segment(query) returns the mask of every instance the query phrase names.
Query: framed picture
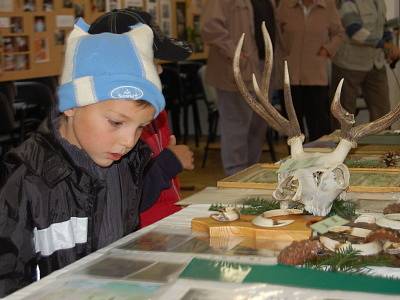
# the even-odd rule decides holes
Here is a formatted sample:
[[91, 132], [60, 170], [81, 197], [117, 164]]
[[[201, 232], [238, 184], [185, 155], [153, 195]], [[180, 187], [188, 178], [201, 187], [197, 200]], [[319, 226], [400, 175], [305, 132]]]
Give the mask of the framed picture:
[[18, 54], [14, 56], [15, 60], [15, 69], [16, 71], [25, 70], [29, 69], [29, 55], [27, 54]]
[[4, 54], [4, 71], [13, 71], [15, 70], [15, 66], [14, 55], [10, 54], [6, 54], [5, 56]]
[[146, 10], [152, 17], [155, 23], [159, 24], [160, 23], [160, 19], [159, 10], [158, 1], [154, 0], [147, 0], [146, 3]]
[[4, 36], [3, 39], [3, 49], [5, 53], [14, 52], [15, 50], [15, 41], [14, 37], [6, 36]]
[[110, 11], [116, 9], [120, 9], [121, 7], [121, 1], [119, 0], [107, 0], [106, 3], [106, 11]]
[[55, 45], [65, 45], [66, 31], [62, 29], [57, 29], [54, 34]]
[[39, 37], [40, 38], [35, 38], [34, 43], [34, 61], [35, 63], [39, 63], [48, 62], [49, 60], [49, 51], [48, 42], [47, 38], [43, 38]]
[[13, 33], [18, 33], [23, 32], [23, 18], [21, 17], [11, 17], [10, 20], [10, 32]]
[[91, 0], [91, 4], [92, 10], [99, 12], [105, 12], [106, 8], [106, 4], [105, 0]]
[[130, 8], [143, 9], [144, 5], [143, 0], [125, 0], [125, 8]]
[[63, 0], [63, 8], [71, 8], [73, 7], [73, 3], [72, 0]]
[[36, 0], [24, 0], [23, 5], [23, 10], [28, 12], [32, 12], [36, 11]]
[[13, 4], [14, 0], [1, 0], [0, 3], [0, 12], [12, 12], [14, 10], [14, 6]]
[[186, 3], [184, 2], [177, 2], [176, 5], [176, 22], [177, 38], [183, 40], [187, 40], [186, 21]]
[[53, 0], [43, 0], [43, 5], [42, 10], [46, 12], [48, 12], [53, 11], [54, 7], [53, 2]]
[[37, 32], [45, 32], [46, 30], [46, 21], [45, 16], [35, 16], [34, 19], [34, 31]]
[[29, 49], [28, 36], [16, 36], [14, 40], [14, 51], [17, 52], [24, 52], [29, 51]]

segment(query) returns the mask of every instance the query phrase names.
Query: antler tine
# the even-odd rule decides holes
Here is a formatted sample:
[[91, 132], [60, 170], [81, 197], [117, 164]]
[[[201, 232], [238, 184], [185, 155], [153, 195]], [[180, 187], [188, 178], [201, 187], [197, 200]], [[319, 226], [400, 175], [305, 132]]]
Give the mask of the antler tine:
[[[240, 72], [240, 55], [244, 40], [244, 34], [242, 34], [237, 46], [235, 52], [233, 63], [233, 68], [235, 80], [237, 84], [238, 88], [244, 99], [256, 113], [260, 115], [269, 125], [279, 132], [286, 134], [287, 127], [282, 125], [281, 123], [276, 120], [264, 106], [267, 103], [269, 104], [268, 100], [264, 101], [264, 105], [263, 105], [254, 98], [247, 89]], [[261, 99], [266, 100], [262, 96]], [[286, 120], [281, 115], [280, 117]], [[259, 93], [259, 87], [258, 90]]]
[[289, 121], [288, 128], [288, 138], [290, 139], [291, 137], [300, 136], [302, 135], [295, 110], [293, 104], [290, 86], [290, 81], [287, 62], [286, 60], [284, 63], [284, 99]]
[[339, 121], [341, 128], [341, 137], [348, 140], [351, 140], [350, 135], [349, 137], [350, 131], [350, 130], [355, 123], [354, 115], [345, 110], [342, 106], [340, 102], [340, 98], [343, 85], [345, 79], [341, 79], [336, 89], [335, 94], [333, 100], [331, 104], [331, 111], [334, 117]]
[[265, 52], [264, 67], [262, 75], [261, 87], [261, 91], [262, 91], [264, 95], [269, 95], [269, 86], [271, 75], [273, 63], [273, 48], [269, 33], [268, 32], [267, 27], [266, 29], [265, 21], [263, 21], [262, 24], [262, 31], [263, 35]]
[[261, 103], [265, 110], [274, 121], [281, 127], [285, 130], [285, 134], [287, 135], [289, 126], [290, 125], [288, 120], [281, 115], [276, 109], [268, 100], [267, 95], [263, 95], [256, 79], [254, 73], [252, 77], [253, 81], [253, 86], [258, 99], [259, 99]]
[[400, 119], [400, 103], [395, 108], [385, 115], [378, 119], [374, 121], [354, 127], [350, 131], [349, 137], [352, 141], [356, 142], [360, 138], [364, 136], [369, 134], [373, 134], [381, 131], [392, 125], [395, 122]]

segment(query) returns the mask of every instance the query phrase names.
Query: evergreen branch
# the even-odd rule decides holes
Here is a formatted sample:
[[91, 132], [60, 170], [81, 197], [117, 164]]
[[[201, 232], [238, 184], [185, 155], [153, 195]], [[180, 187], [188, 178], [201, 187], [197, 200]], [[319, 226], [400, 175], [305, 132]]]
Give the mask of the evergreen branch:
[[333, 203], [332, 207], [330, 211], [329, 216], [337, 215], [343, 218], [348, 219], [352, 219], [357, 216], [356, 211], [356, 203], [352, 201], [347, 201], [336, 199], [335, 199]]
[[346, 247], [346, 248], [338, 250], [335, 252], [324, 255], [316, 258], [305, 263], [303, 267], [314, 269], [335, 272], [343, 272], [353, 274], [368, 274], [370, 271], [369, 266], [389, 266], [391, 262], [390, 257], [381, 255], [375, 256], [361, 256], [360, 251], [356, 250], [351, 247]]
[[280, 205], [279, 201], [266, 199], [261, 197], [255, 197], [253, 198], [249, 198], [243, 202], [243, 205], [240, 211], [241, 214], [256, 215], [262, 214], [263, 212], [275, 209], [279, 209]]

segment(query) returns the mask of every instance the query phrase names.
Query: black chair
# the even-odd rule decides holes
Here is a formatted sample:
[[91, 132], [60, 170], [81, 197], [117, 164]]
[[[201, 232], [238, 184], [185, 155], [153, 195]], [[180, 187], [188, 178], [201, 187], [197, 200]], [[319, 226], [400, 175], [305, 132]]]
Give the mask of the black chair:
[[[163, 65], [163, 71], [160, 76], [163, 87], [163, 93], [166, 99], [166, 109], [170, 111], [172, 123], [172, 130], [179, 141], [183, 135], [183, 142], [185, 145], [187, 142], [189, 131], [189, 115], [190, 107], [192, 112], [196, 146], [198, 146], [201, 133], [201, 129], [199, 113], [197, 105], [197, 101], [204, 98], [199, 81], [197, 77], [197, 70], [201, 65], [194, 62], [179, 62], [179, 63]], [[181, 131], [181, 116], [183, 119], [183, 134]]]
[[202, 86], [202, 84], [199, 78], [198, 73], [199, 69], [205, 64], [199, 61], [181, 61], [177, 63], [178, 69], [179, 75], [180, 73], [182, 95], [181, 100], [181, 106], [183, 110], [183, 117], [184, 135], [183, 142], [186, 143], [187, 141], [189, 130], [189, 107], [192, 111], [194, 134], [195, 134], [195, 141], [196, 147], [198, 147], [200, 138], [202, 134], [201, 124], [199, 112], [197, 102], [204, 99], [205, 97]]
[[20, 122], [24, 132], [24, 136], [35, 130], [48, 114], [51, 108], [56, 102], [55, 94], [53, 92], [48, 86], [42, 83], [34, 81], [15, 81], [16, 92], [16, 96], [13, 104], [16, 111], [16, 117]]
[[20, 124], [15, 120], [15, 117], [12, 105], [12, 100], [8, 96], [1, 92], [0, 93], [0, 157], [7, 152], [10, 147], [15, 145], [22, 140]]
[[182, 139], [181, 138], [180, 118], [181, 114], [180, 112], [181, 108], [180, 103], [182, 102], [183, 92], [181, 89], [181, 81], [179, 73], [175, 64], [167, 64], [163, 66], [163, 72], [159, 75], [162, 83], [162, 89], [166, 102], [166, 110], [170, 112], [171, 119], [172, 123], [172, 131], [178, 140]]

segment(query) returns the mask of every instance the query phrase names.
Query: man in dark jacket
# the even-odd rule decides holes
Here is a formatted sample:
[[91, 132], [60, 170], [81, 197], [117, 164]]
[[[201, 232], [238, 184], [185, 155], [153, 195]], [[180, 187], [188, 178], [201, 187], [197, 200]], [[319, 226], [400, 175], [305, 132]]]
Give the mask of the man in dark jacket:
[[[150, 157], [150, 150], [139, 139], [142, 129], [163, 109], [165, 104], [157, 71], [153, 61], [153, 31], [146, 25], [140, 24], [125, 34], [114, 34], [108, 33], [93, 35], [87, 33], [88, 25], [79, 19], [68, 39], [66, 50], [65, 64], [58, 93], [60, 113], [53, 112], [51, 118], [40, 127], [39, 131], [17, 148], [6, 155], [2, 173], [0, 199], [0, 297], [8, 294], [55, 270], [63, 267], [133, 231], [137, 225], [140, 199], [143, 188], [150, 185], [149, 181], [145, 183], [143, 177], [145, 167]], [[147, 178], [160, 189], [170, 183], [155, 175]], [[153, 169], [154, 174], [166, 173], [156, 170], [167, 167], [160, 164], [153, 164], [145, 168]], [[169, 170], [173, 173], [180, 170]]]

